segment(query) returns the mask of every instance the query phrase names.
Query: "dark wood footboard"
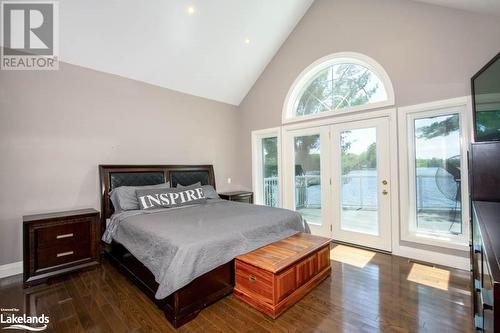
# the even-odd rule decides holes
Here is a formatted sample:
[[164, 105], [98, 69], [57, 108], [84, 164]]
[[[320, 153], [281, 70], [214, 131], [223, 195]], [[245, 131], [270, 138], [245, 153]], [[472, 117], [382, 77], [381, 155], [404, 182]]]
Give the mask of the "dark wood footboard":
[[232, 293], [234, 285], [234, 260], [226, 264], [222, 265], [207, 273], [195, 279], [191, 283], [175, 292], [166, 298], [158, 301], [154, 296], [158, 287], [158, 285], [152, 273], [137, 259], [131, 254], [120, 244], [113, 242], [112, 244], [105, 247], [105, 255], [116, 265], [131, 278], [134, 283], [164, 312], [166, 317], [173, 326], [177, 328], [195, 318], [202, 309], [231, 293]]
[[[195, 279], [191, 283], [162, 300], [156, 300], [154, 296], [158, 287], [153, 275], [141, 262], [130, 253], [120, 244], [115, 243], [104, 246], [105, 255], [133, 280], [136, 285], [155, 303], [164, 311], [166, 317], [176, 328], [191, 320], [205, 307], [231, 293], [234, 286], [234, 260], [215, 269]], [[99, 165], [101, 188], [101, 224], [103, 233], [106, 225], [106, 221], [114, 213], [114, 208], [110, 198], [110, 192], [114, 189], [121, 186], [137, 186], [152, 185], [170, 182], [171, 186], [195, 184], [199, 182], [203, 185], [211, 185], [215, 188], [215, 177], [212, 165]]]

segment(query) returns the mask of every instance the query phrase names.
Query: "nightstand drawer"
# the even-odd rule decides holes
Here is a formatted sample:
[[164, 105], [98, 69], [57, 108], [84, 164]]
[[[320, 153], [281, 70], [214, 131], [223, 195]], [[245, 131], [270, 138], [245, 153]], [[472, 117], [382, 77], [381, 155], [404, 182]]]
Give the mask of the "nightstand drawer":
[[249, 196], [240, 196], [232, 198], [231, 201], [237, 202], [250, 203], [250, 204], [253, 203], [253, 196], [251, 195], [247, 195]]
[[79, 219], [72, 221], [68, 221], [64, 224], [40, 228], [36, 230], [36, 243], [38, 248], [53, 246], [60, 246], [67, 243], [82, 242], [89, 242], [90, 236], [90, 227], [91, 225], [89, 219]]
[[98, 265], [100, 261], [100, 225], [99, 212], [94, 209], [80, 209], [76, 210], [23, 216], [23, 286], [28, 287], [45, 282], [50, 278]]
[[88, 242], [81, 243], [70, 243], [58, 246], [54, 246], [41, 249], [38, 250], [37, 261], [36, 266], [37, 270], [51, 267], [72, 262], [90, 257], [90, 246]]
[[236, 192], [219, 193], [220, 198], [226, 200], [237, 202], [239, 202], [253, 204], [253, 194], [252, 192], [244, 191], [234, 191]]

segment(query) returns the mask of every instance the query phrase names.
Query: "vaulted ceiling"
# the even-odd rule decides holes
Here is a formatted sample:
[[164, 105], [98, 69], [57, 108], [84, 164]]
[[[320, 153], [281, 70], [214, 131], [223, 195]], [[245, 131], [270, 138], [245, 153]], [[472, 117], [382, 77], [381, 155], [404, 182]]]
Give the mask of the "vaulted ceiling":
[[[62, 61], [138, 80], [190, 94], [236, 105], [240, 103], [276, 52], [311, 5], [314, 0], [149, 0], [145, 1], [129, 0], [65, 0], [59, 2], [60, 18], [60, 55]], [[422, 2], [500, 16], [500, 0], [415, 0]]]
[[65, 0], [59, 2], [60, 20], [60, 56], [62, 61], [142, 81], [175, 90], [232, 104], [238, 105], [314, 0], [149, 0], [145, 1], [129, 0]]

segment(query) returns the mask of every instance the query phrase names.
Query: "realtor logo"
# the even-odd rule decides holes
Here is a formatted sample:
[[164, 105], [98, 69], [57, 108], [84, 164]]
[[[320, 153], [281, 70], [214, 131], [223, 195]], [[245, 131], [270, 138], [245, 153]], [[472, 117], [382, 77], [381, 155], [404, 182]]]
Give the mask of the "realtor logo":
[[50, 321], [50, 318], [44, 314], [42, 314], [39, 316], [32, 316], [24, 314], [20, 314], [20, 310], [17, 308], [10, 308], [8, 309], [0, 308], [0, 325], [9, 325], [1, 328], [3, 330], [19, 330], [35, 332], [43, 331], [47, 329]]
[[58, 70], [58, 3], [53, 1], [38, 1], [34, 2], [14, 1], [1, 1], [1, 17], [2, 21], [1, 28], [1, 70]]

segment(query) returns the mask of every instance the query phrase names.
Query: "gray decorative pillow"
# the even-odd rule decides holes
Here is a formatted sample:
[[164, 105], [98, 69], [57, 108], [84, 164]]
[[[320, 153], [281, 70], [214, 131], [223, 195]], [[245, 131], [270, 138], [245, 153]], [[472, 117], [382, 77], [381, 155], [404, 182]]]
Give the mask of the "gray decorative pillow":
[[220, 199], [220, 198], [215, 190], [212, 185], [201, 185], [201, 182], [198, 182], [198, 183], [187, 186], [184, 186], [180, 184], [177, 184], [176, 188], [184, 188], [194, 186], [200, 187], [200, 185], [203, 189], [204, 194], [207, 199]]
[[139, 210], [140, 208], [139, 203], [137, 199], [136, 190], [141, 189], [157, 189], [170, 188], [170, 182], [162, 183], [162, 184], [142, 186], [123, 186], [113, 189], [110, 193], [110, 198], [113, 204], [115, 212], [119, 212], [129, 210]]
[[206, 203], [206, 199], [202, 187], [192, 186], [179, 188], [153, 189], [142, 189], [136, 191], [137, 199], [141, 209], [145, 210], [148, 209], [169, 208], [189, 205]]

